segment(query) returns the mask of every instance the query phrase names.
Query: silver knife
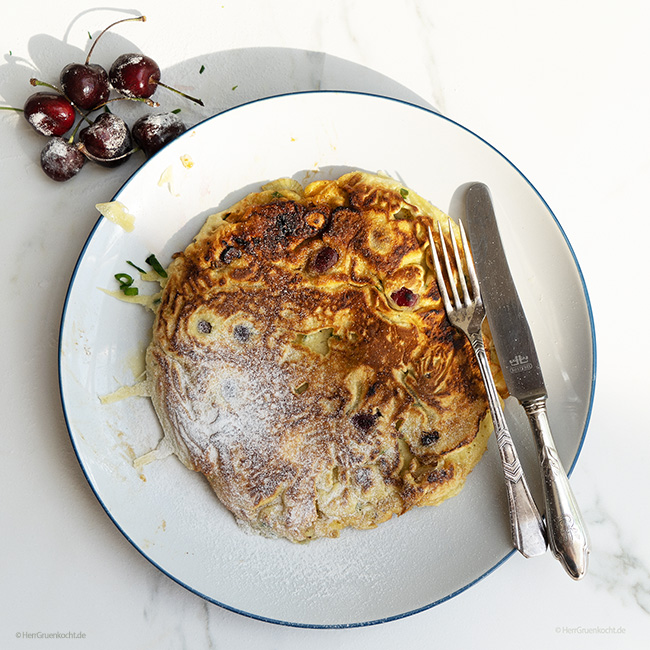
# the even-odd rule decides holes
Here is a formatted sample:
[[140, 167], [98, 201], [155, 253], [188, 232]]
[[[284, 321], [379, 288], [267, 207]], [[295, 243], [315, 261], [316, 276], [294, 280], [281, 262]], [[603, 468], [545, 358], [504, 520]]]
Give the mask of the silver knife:
[[555, 446], [546, 412], [547, 392], [532, 335], [509, 268], [501, 240], [489, 190], [484, 183], [472, 183], [466, 191], [466, 213], [464, 221], [466, 226], [490, 329], [509, 392], [521, 403], [529, 419], [538, 451], [546, 509], [546, 522], [549, 547], [571, 577], [577, 580], [585, 575], [588, 563], [589, 541], [584, 522]]

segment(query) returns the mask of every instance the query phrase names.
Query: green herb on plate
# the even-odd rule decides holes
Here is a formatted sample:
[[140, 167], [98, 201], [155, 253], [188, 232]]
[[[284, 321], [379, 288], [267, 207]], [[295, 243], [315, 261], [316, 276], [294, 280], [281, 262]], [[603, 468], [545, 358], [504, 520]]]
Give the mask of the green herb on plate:
[[156, 272], [160, 276], [164, 278], [168, 278], [167, 273], [155, 256], [156, 255], [152, 254], [145, 260]]
[[135, 264], [131, 261], [127, 260], [127, 264], [128, 264], [140, 272], [144, 274], [146, 271]]
[[138, 288], [133, 286], [133, 277], [128, 274], [124, 273], [119, 273], [114, 276], [120, 285], [120, 289], [125, 295], [129, 296], [138, 295]]

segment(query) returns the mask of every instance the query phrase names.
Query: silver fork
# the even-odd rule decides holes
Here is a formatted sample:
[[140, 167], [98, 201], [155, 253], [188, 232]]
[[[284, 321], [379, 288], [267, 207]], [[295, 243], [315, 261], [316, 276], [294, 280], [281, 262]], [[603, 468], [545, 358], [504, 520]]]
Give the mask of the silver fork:
[[456, 273], [460, 287], [460, 295], [440, 223], [438, 223], [438, 234], [448, 282], [453, 297], [451, 301], [431, 230], [428, 233], [438, 286], [449, 322], [467, 336], [476, 355], [486, 390], [496, 438], [504, 473], [510, 514], [511, 531], [514, 547], [526, 557], [541, 555], [546, 551], [547, 543], [544, 523], [531, 495], [503, 413], [485, 350], [481, 329], [485, 314], [473, 261], [463, 224], [459, 222], [464, 257], [471, 288], [471, 296], [468, 289], [460, 254], [450, 219], [448, 225], [452, 244]]

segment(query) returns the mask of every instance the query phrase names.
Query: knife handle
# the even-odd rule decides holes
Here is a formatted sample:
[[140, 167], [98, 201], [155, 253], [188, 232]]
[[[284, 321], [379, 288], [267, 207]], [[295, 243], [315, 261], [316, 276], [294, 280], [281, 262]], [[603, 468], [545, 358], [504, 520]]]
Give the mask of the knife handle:
[[546, 398], [542, 397], [522, 403], [530, 421], [538, 451], [542, 477], [543, 488], [546, 505], [546, 523], [550, 549], [570, 576], [576, 580], [582, 578], [587, 571], [589, 547], [589, 541], [586, 528], [566, 473], [560, 460], [554, 443], [546, 411]]
[[496, 439], [504, 474], [510, 516], [511, 534], [515, 548], [526, 558], [538, 556], [546, 552], [547, 542], [543, 520], [531, 494], [504, 415], [486, 354], [481, 331], [474, 334], [467, 334], [476, 356], [485, 386]]

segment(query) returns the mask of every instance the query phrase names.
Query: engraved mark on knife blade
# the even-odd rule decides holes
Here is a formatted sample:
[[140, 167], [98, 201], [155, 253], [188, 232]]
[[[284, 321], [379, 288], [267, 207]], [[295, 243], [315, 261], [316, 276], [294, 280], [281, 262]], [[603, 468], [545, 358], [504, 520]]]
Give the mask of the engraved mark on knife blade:
[[529, 357], [526, 355], [518, 354], [513, 358], [508, 360], [508, 369], [512, 375], [513, 374], [533, 369], [532, 363], [529, 362]]

